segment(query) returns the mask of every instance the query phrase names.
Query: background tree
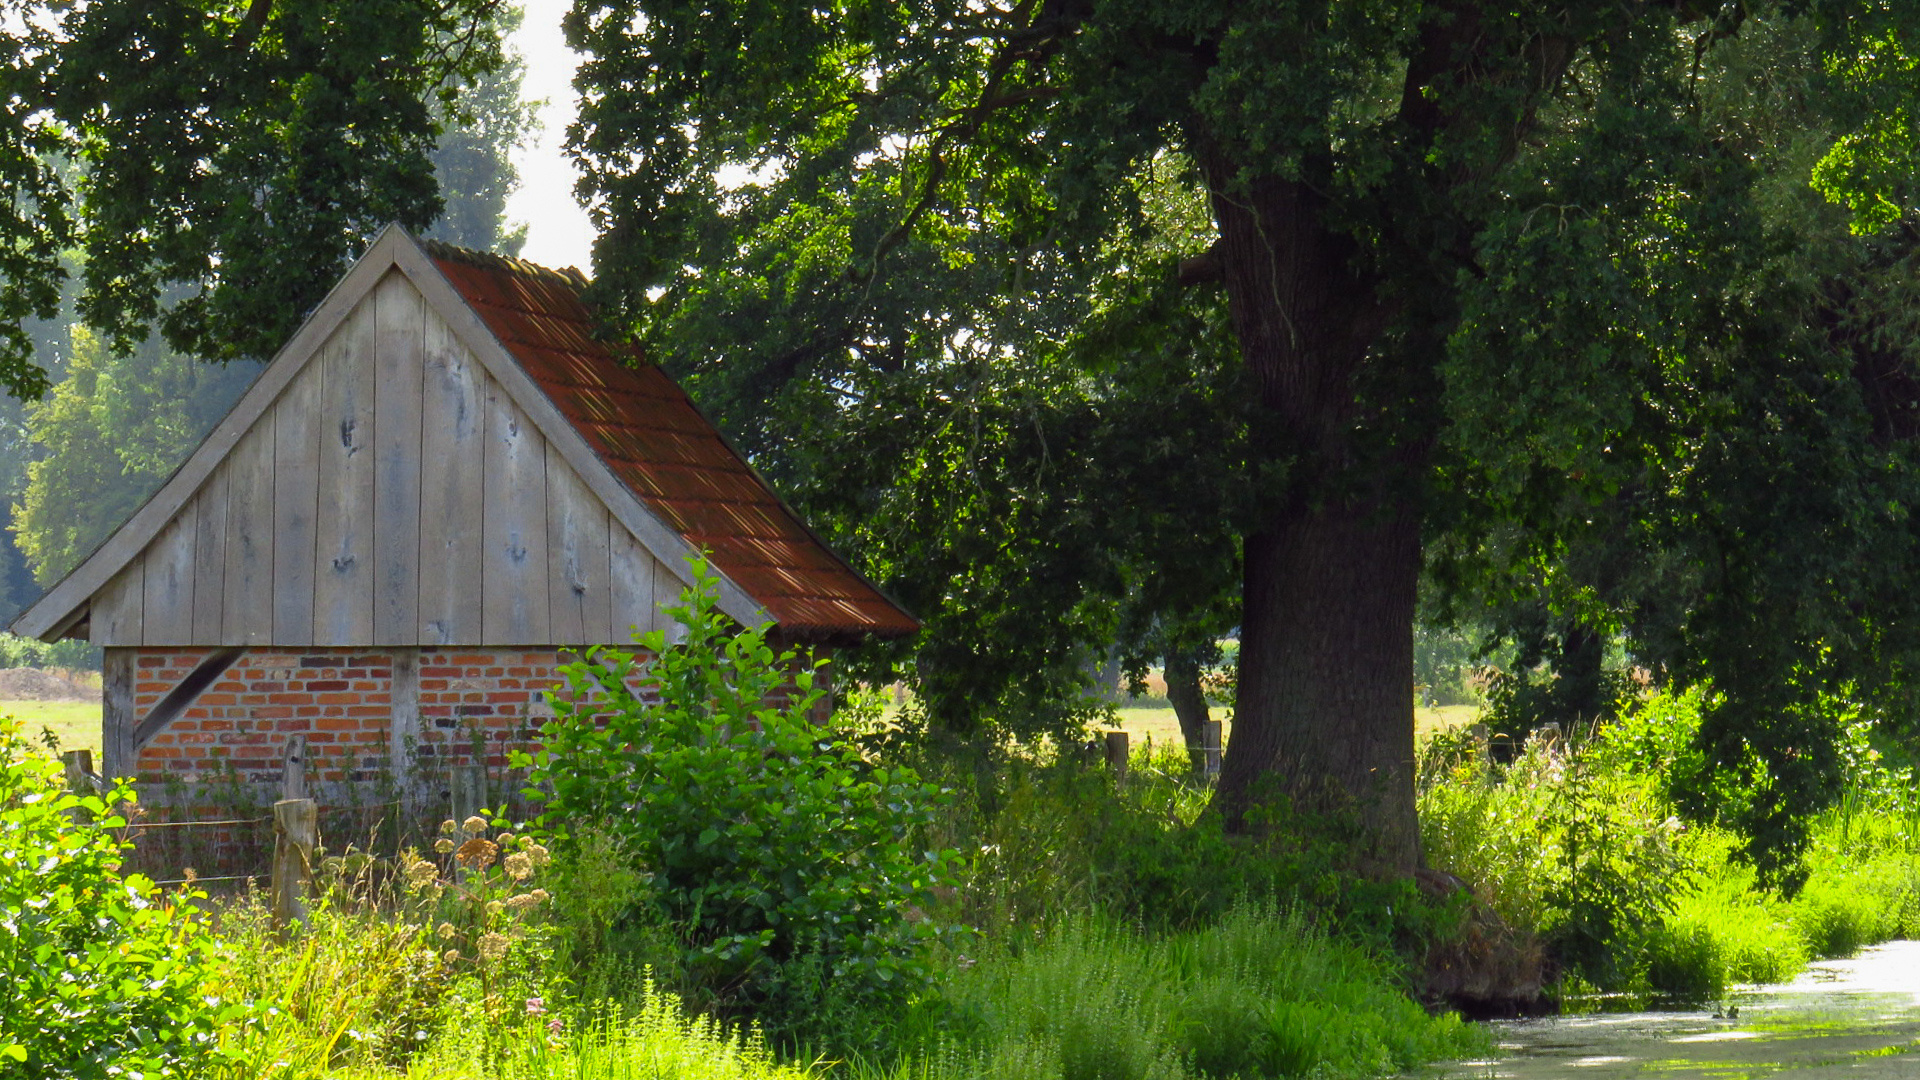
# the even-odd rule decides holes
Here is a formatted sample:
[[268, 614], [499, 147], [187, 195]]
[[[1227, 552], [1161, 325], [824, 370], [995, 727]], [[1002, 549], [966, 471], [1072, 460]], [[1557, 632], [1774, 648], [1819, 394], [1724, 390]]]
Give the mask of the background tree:
[[[1424, 550], [1550, 566], [1588, 530], [1626, 525], [1683, 580], [1664, 590], [1689, 602], [1641, 623], [1683, 677], [1714, 676], [1726, 693], [1721, 720], [1702, 728], [1716, 764], [1775, 777], [1743, 819], [1762, 856], [1795, 849], [1789, 802], [1814, 807], [1833, 790], [1829, 732], [1804, 706], [1898, 637], [1908, 615], [1847, 583], [1852, 568], [1906, 566], [1907, 540], [1867, 509], [1903, 493], [1904, 449], [1875, 458], [1835, 349], [1809, 332], [1809, 278], [1766, 199], [1828, 227], [1835, 217], [1785, 194], [1821, 174], [1869, 228], [1912, 212], [1897, 160], [1915, 86], [1898, 75], [1919, 29], [1910, 6], [1830, 2], [1729, 4], [1389, 3], [824, 5], [582, 0], [568, 21], [586, 95], [576, 139], [604, 233], [595, 253], [601, 294], [661, 356], [672, 357], [754, 453], [808, 485], [834, 439], [914, 477], [978, 444], [972, 429], [874, 432], [881, 374], [939, 372], [938, 359], [966, 352], [1019, 385], [1134, 370], [1184, 325], [1224, 326], [1235, 360], [1246, 506], [1231, 514], [1243, 576], [1236, 723], [1220, 794], [1233, 815], [1274, 782], [1300, 805], [1361, 817], [1384, 864], [1417, 861], [1411, 782], [1412, 621]], [[1794, 55], [1810, 136], [1770, 147], [1738, 126], [1740, 100], [1765, 73], [1742, 67], [1741, 40], [1768, 36]], [[974, 557], [950, 566], [947, 592], [902, 596], [929, 617], [922, 676], [974, 604], [972, 581], [1019, 573]], [[958, 522], [1002, 560], [1030, 559], [1024, 495], [981, 522], [965, 498], [921, 517]], [[1143, 193], [1171, 175], [1207, 213], [1201, 229], [1174, 226]], [[1078, 559], [1059, 588], [1016, 590], [1037, 605], [1100, 592], [1106, 561]], [[1167, 421], [1147, 431], [1182, 454], [1209, 452], [1215, 430]], [[1614, 520], [1585, 511], [1626, 491], [1629, 476], [1651, 501], [1618, 503]], [[845, 530], [885, 577], [886, 539]], [[1803, 542], [1768, 548], [1759, 538], [1791, 523]], [[1074, 329], [1103, 319], [1129, 333], [1103, 339]], [[721, 311], [754, 329], [728, 335]], [[788, 435], [810, 449], [770, 453]]]
[[26, 434], [37, 458], [26, 465], [21, 501], [12, 508], [14, 536], [42, 588], [56, 583], [138, 508], [205, 436], [258, 371], [257, 364], [211, 365], [178, 354], [151, 339], [124, 356], [111, 353], [91, 330], [75, 324], [67, 373], [45, 400], [26, 406]]
[[[0, 615], [7, 619], [37, 593], [37, 586], [56, 582], [162, 482], [247, 386], [259, 365], [245, 361], [208, 365], [136, 333], [120, 343], [131, 348], [116, 356], [82, 321], [78, 312], [80, 264], [71, 258], [61, 268], [68, 278], [55, 317], [30, 321], [24, 328], [35, 366], [52, 386], [52, 399], [35, 406], [0, 397], [0, 602]], [[530, 107], [518, 101], [522, 61], [502, 56], [496, 67], [458, 67], [438, 60], [448, 80], [423, 102], [433, 119], [434, 145], [427, 159], [444, 208], [429, 233], [458, 244], [512, 253], [524, 239], [524, 227], [507, 223], [504, 203], [516, 179], [508, 156], [531, 126]], [[477, 47], [459, 36], [503, 37], [519, 20], [518, 8], [480, 5], [473, 8], [476, 23], [442, 26], [437, 48], [450, 54]], [[246, 32], [269, 33], [275, 24], [266, 4], [250, 5], [235, 41], [251, 48]], [[61, 173], [70, 188], [84, 186], [88, 157]], [[175, 287], [154, 310], [173, 309], [193, 292]], [[288, 46], [276, 38], [269, 50]]]
[[[34, 396], [47, 385], [20, 320], [56, 317], [67, 252], [81, 253], [79, 312], [117, 350], [126, 351], [157, 323], [168, 342], [183, 353], [221, 360], [270, 356], [378, 228], [393, 220], [421, 231], [441, 210], [428, 158], [436, 140], [435, 103], [454, 104], [457, 85], [500, 66], [499, 0], [327, 0], [296, 4], [236, 0], [208, 5], [158, 5], [112, 0], [82, 5], [33, 3], [15, 6], [17, 30], [0, 39], [0, 62], [9, 82], [8, 105], [0, 114], [0, 181], [11, 198], [0, 202], [0, 270], [9, 284], [0, 300], [0, 385], [16, 396]], [[181, 297], [163, 310], [162, 293]]]

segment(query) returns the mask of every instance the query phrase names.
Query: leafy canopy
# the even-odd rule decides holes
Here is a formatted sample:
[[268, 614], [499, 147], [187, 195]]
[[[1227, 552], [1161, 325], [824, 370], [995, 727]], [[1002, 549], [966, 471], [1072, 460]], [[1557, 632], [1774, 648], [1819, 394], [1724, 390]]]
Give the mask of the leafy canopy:
[[[115, 350], [126, 351], [157, 322], [168, 341], [185, 353], [216, 359], [270, 356], [368, 237], [390, 220], [422, 231], [442, 208], [427, 158], [441, 129], [435, 113], [459, 112], [457, 86], [502, 64], [496, 20], [505, 0], [324, 0], [295, 4], [235, 0], [207, 5], [110, 2], [8, 4], [13, 31], [0, 37], [0, 67], [9, 85], [0, 121], [0, 228], [0, 386], [15, 396], [37, 396], [46, 386], [21, 320], [56, 316], [68, 250], [82, 252], [80, 311]], [[162, 310], [161, 297], [177, 287], [190, 293]]]

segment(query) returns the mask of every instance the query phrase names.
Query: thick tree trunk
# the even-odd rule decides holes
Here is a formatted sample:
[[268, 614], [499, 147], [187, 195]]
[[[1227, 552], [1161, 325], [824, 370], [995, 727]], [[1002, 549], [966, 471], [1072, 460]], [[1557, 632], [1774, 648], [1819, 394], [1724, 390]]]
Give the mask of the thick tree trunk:
[[1360, 854], [1388, 866], [1412, 870], [1420, 861], [1413, 769], [1412, 624], [1420, 559], [1418, 524], [1410, 514], [1379, 505], [1294, 506], [1246, 542], [1246, 575], [1235, 730], [1224, 761], [1219, 793], [1231, 820], [1245, 818], [1247, 810], [1283, 795], [1290, 807], [1359, 828]]
[[1234, 734], [1225, 756], [1218, 796], [1230, 824], [1250, 828], [1259, 818], [1248, 811], [1279, 796], [1293, 808], [1357, 826], [1356, 853], [1386, 867], [1413, 870], [1420, 860], [1413, 780], [1412, 624], [1420, 559], [1419, 475], [1427, 456], [1420, 431], [1399, 431], [1357, 388], [1363, 372], [1393, 381], [1395, 357], [1375, 353], [1390, 313], [1350, 238], [1328, 226], [1323, 196], [1308, 180], [1244, 179], [1228, 160], [1201, 155], [1213, 195], [1224, 283], [1241, 352], [1261, 399], [1253, 442], [1284, 464], [1286, 488], [1263, 493], [1262, 526], [1245, 539], [1242, 633]]
[[1193, 654], [1178, 649], [1165, 657], [1163, 672], [1166, 683], [1168, 700], [1174, 711], [1188, 754], [1191, 770], [1197, 776], [1205, 771], [1206, 751], [1205, 747], [1206, 725], [1211, 718], [1201, 680], [1202, 667]]

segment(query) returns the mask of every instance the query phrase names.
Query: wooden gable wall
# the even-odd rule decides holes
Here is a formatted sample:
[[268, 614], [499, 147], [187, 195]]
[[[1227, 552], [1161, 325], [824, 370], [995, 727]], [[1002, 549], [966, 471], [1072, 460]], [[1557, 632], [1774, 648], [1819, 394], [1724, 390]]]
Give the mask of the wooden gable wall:
[[660, 603], [678, 595], [685, 571], [665, 567], [618, 521], [399, 271], [390, 271], [352, 311], [168, 523], [92, 600], [89, 637], [97, 645], [409, 646], [627, 643], [632, 631], [658, 628]]

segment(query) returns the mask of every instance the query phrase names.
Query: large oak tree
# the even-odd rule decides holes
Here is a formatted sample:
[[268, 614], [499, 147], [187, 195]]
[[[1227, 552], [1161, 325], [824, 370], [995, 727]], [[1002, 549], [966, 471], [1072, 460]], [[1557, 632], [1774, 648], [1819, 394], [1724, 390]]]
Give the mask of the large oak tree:
[[[1706, 729], [1712, 760], [1752, 780], [1729, 812], [1776, 867], [1799, 843], [1795, 816], [1832, 792], [1831, 734], [1808, 701], [1895, 670], [1908, 614], [1883, 596], [1884, 575], [1913, 564], [1908, 458], [1899, 440], [1876, 439], [1853, 344], [1817, 328], [1841, 309], [1830, 289], [1875, 257], [1846, 241], [1825, 265], [1797, 245], [1845, 233], [1846, 218], [1807, 190], [1814, 177], [1867, 231], [1912, 228], [1917, 10], [1896, 2], [1357, 0], [1054, 0], [790, 4], [777, 0], [579, 0], [567, 26], [587, 56], [577, 141], [600, 225], [599, 292], [770, 467], [806, 480], [893, 470], [894, 506], [924, 500], [936, 474], [985, 491], [977, 452], [1030, 425], [1042, 445], [1023, 459], [1098, 474], [1113, 443], [1046, 441], [1041, 409], [999, 408], [997, 439], [950, 392], [960, 386], [1019, 400], [1037, 387], [1069, 385], [1099, 413], [1102, 385], [1177, 379], [1185, 356], [1207, 407], [1142, 417], [1142, 444], [1169, 443], [1168, 468], [1234, 434], [1233, 483], [1196, 483], [1197, 503], [1247, 496], [1230, 514], [1241, 574], [1237, 721], [1219, 793], [1231, 820], [1268, 795], [1361, 819], [1383, 864], [1414, 865], [1411, 623], [1424, 559], [1456, 586], [1533, 568], [1588, 622], [1643, 629], [1667, 671], [1718, 680], [1726, 701]], [[1101, 571], [1159, 557], [1164, 535], [1120, 557], [1008, 523], [1047, 503], [1002, 487], [1000, 519], [966, 520], [992, 501], [968, 494], [918, 517], [1004, 540], [982, 556]], [[934, 654], [980, 572], [951, 566], [945, 587], [884, 556], [871, 565], [930, 612]], [[900, 544], [856, 518], [840, 494], [842, 536], [883, 555]], [[1784, 144], [1769, 142], [1783, 114], [1805, 128]], [[1168, 213], [1170, 184], [1201, 214]], [[1223, 379], [1212, 357], [1224, 342], [1235, 366]]]

